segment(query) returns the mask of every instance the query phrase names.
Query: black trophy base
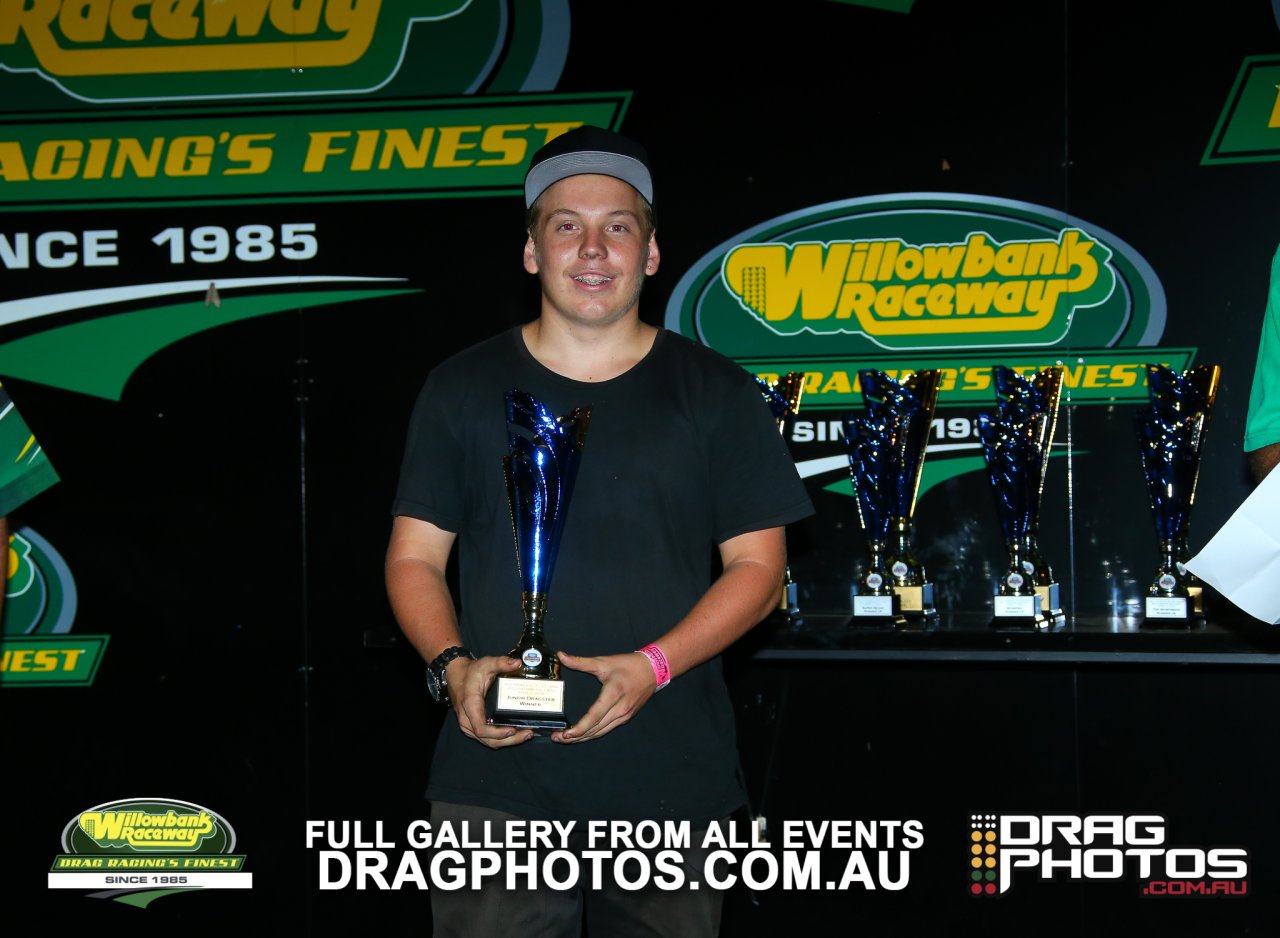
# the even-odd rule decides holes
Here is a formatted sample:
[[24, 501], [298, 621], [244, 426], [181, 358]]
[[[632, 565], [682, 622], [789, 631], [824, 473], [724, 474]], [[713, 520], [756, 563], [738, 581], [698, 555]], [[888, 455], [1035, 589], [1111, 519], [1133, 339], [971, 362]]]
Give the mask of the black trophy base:
[[490, 693], [490, 720], [493, 725], [530, 729], [541, 735], [548, 735], [554, 731], [566, 729], [569, 725], [564, 710], [564, 681], [557, 679], [517, 677], [498, 677]]
[[909, 624], [901, 608], [901, 601], [899, 596], [893, 593], [884, 595], [853, 595], [853, 614], [846, 625], [849, 629], [905, 629]]
[[998, 630], [1025, 631], [1041, 632], [1052, 628], [1056, 623], [1052, 616], [1043, 611], [1040, 594], [1035, 593], [1020, 596], [994, 595], [993, 600], [993, 617], [989, 627]]
[[531, 729], [541, 735], [548, 735], [555, 731], [567, 729], [569, 723], [564, 719], [547, 718], [543, 716], [532, 716], [505, 711], [494, 711], [492, 715], [492, 725]]

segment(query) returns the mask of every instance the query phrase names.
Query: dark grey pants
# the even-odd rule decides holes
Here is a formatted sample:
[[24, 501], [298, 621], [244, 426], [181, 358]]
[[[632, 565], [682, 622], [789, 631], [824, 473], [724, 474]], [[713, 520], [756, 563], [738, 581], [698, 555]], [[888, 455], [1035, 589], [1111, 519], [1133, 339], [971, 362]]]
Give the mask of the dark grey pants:
[[[434, 938], [492, 938], [505, 935], [538, 938], [650, 938], [715, 938], [719, 931], [723, 894], [702, 884], [700, 889], [665, 890], [653, 884], [637, 891], [620, 888], [609, 874], [602, 877], [600, 889], [592, 888], [585, 861], [576, 887], [558, 891], [545, 885], [536, 890], [520, 889], [508, 890], [498, 876], [488, 879], [480, 889], [430, 890]], [[503, 812], [472, 806], [434, 802], [430, 813], [434, 831], [447, 821], [459, 830], [465, 820], [475, 832], [488, 820], [495, 827], [521, 819]], [[703, 862], [709, 851], [700, 849], [700, 837], [695, 833], [692, 848], [681, 851], [686, 881], [702, 881]], [[568, 848], [577, 855], [588, 848], [585, 832], [575, 830]]]

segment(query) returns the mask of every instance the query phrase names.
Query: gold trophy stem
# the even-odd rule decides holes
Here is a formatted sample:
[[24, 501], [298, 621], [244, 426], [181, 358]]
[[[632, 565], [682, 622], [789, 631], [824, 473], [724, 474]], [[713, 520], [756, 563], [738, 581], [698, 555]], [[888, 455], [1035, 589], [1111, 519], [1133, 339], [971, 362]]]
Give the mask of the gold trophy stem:
[[541, 655], [540, 662], [532, 667], [526, 662], [520, 674], [526, 677], [558, 679], [559, 664], [545, 639], [544, 626], [546, 607], [546, 593], [524, 592], [522, 596], [522, 608], [524, 623], [522, 633], [516, 646], [509, 652], [509, 656], [523, 661], [525, 652], [535, 648]]

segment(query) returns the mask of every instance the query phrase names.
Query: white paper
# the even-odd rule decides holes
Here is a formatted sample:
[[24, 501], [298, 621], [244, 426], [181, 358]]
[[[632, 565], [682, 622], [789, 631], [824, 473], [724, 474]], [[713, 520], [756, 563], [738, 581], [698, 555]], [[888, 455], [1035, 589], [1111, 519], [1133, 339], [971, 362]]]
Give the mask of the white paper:
[[1280, 467], [1269, 473], [1198, 554], [1185, 566], [1250, 615], [1273, 624], [1280, 624]]

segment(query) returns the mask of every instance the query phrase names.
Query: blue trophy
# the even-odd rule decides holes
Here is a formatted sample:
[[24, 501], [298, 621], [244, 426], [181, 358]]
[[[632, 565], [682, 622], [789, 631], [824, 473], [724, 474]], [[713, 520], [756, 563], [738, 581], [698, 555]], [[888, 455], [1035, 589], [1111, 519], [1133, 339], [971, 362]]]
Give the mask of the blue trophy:
[[[805, 372], [789, 372], [772, 381], [756, 376], [756, 381], [774, 418], [779, 431], [785, 439], [787, 429], [798, 412], [804, 389]], [[792, 577], [789, 562], [784, 571], [784, 580], [778, 611], [785, 620], [789, 629], [798, 629], [804, 624], [798, 604], [798, 588]]]
[[1220, 380], [1219, 365], [1200, 365], [1180, 373], [1160, 364], [1145, 365], [1151, 408], [1134, 417], [1143, 472], [1159, 545], [1160, 563], [1144, 600], [1144, 627], [1187, 627], [1204, 617], [1203, 587], [1199, 580], [1183, 566], [1190, 557], [1188, 538], [1190, 513], [1194, 500], [1203, 442]]
[[[993, 381], [998, 402], [996, 415], [979, 415], [979, 435], [983, 441], [989, 476], [1009, 555], [1009, 568], [995, 596], [1024, 596], [1008, 579], [1016, 573], [1025, 578], [1040, 600], [1038, 612], [1033, 612], [1031, 625], [1039, 628], [1065, 621], [1060, 585], [1039, 547], [1039, 517], [1059, 408], [1064, 371], [1061, 364], [1042, 369], [1029, 378], [1011, 368], [997, 364], [993, 369]], [[1017, 625], [1026, 600], [996, 600], [996, 625]]]
[[863, 416], [847, 416], [843, 422], [858, 513], [868, 545], [869, 558], [865, 571], [855, 584], [853, 624], [922, 622], [936, 620], [932, 586], [921, 563], [916, 559], [912, 543], [912, 521], [941, 374], [938, 370], [919, 370], [900, 382], [881, 371], [868, 369], [858, 372], [866, 411]]
[[522, 592], [523, 632], [508, 656], [521, 660], [522, 669], [497, 678], [493, 722], [497, 725], [527, 727], [543, 733], [568, 727], [564, 707], [564, 683], [559, 674], [559, 664], [544, 635], [548, 591], [592, 408], [582, 407], [559, 419], [529, 394], [514, 388], [505, 393], [509, 454], [502, 459], [515, 541], [518, 572]]
[[1008, 565], [997, 585], [993, 602], [994, 627], [1045, 629], [1065, 619], [1060, 604], [1060, 590], [1049, 565], [1040, 554], [1037, 537], [1042, 494], [1056, 422], [1064, 369], [1060, 366], [1045, 368], [1030, 379], [1003, 365], [993, 367], [993, 378], [998, 402], [996, 412], [978, 414], [978, 427], [997, 513], [1006, 547]]

